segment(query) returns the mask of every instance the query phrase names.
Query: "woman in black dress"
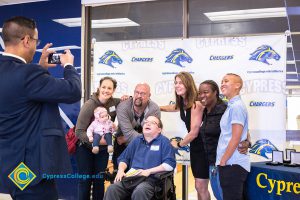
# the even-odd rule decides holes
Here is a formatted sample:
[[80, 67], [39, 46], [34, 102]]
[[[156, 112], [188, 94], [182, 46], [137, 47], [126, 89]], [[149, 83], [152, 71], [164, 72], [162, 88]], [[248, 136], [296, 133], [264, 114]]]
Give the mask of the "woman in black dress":
[[201, 124], [204, 107], [197, 99], [197, 89], [192, 76], [187, 72], [181, 72], [175, 76], [175, 87], [176, 105], [161, 106], [161, 111], [173, 111], [180, 110], [180, 115], [181, 119], [185, 122], [188, 132], [186, 136], [180, 142], [172, 141], [172, 145], [176, 148], [180, 147], [185, 146], [190, 143], [190, 159], [193, 175], [195, 179], [195, 187], [197, 192], [198, 198], [202, 200], [206, 200], [210, 199], [210, 195], [208, 191], [208, 187], [209, 177], [208, 173], [209, 169], [208, 163], [206, 159], [206, 155], [204, 150], [204, 146], [201, 137], [199, 133]]

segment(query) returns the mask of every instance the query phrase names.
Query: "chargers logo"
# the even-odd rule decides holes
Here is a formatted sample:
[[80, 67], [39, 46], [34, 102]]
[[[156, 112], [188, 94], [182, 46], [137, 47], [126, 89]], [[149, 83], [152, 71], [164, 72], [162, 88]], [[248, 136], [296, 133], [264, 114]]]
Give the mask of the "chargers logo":
[[255, 154], [256, 154], [268, 159], [268, 155], [267, 157], [266, 153], [272, 153], [273, 150], [279, 150], [267, 139], [263, 139], [256, 141], [256, 142], [253, 146], [249, 152]]
[[250, 60], [254, 60], [265, 63], [265, 64], [272, 65], [266, 60], [269, 59], [273, 59], [278, 60], [280, 59], [280, 55], [276, 52], [268, 45], [263, 45], [259, 47], [254, 51], [254, 52], [250, 54], [252, 56], [248, 59]]
[[215, 61], [228, 60], [232, 60], [234, 57], [234, 55], [227, 55], [221, 56], [211, 55], [209, 59], [210, 60], [215, 60], [213, 61], [217, 60]]
[[172, 51], [171, 54], [166, 57], [166, 59], [165, 63], [171, 63], [177, 65], [181, 67], [185, 67], [180, 63], [182, 62], [186, 62], [191, 63], [193, 60], [183, 49], [179, 48], [177, 49]]
[[249, 104], [250, 107], [274, 107], [275, 106], [275, 102], [265, 102], [251, 101]]
[[152, 62], [153, 60], [153, 58], [147, 57], [132, 57], [131, 61], [134, 62]]
[[117, 68], [114, 66], [113, 67], [113, 63], [117, 63], [122, 64], [123, 61], [122, 60], [114, 51], [110, 50], [106, 52], [105, 53], [105, 54], [99, 58], [99, 64], [101, 63], [109, 66], [113, 68]]
[[[180, 156], [181, 156], [179, 152], [179, 150], [186, 151], [186, 152], [190, 152], [190, 148], [187, 144], [186, 146], [180, 147], [180, 148], [175, 150], [175, 153]], [[178, 142], [182, 140], [182, 138], [180, 137], [173, 137], [175, 138], [171, 138], [170, 141], [176, 140], [176, 142]]]

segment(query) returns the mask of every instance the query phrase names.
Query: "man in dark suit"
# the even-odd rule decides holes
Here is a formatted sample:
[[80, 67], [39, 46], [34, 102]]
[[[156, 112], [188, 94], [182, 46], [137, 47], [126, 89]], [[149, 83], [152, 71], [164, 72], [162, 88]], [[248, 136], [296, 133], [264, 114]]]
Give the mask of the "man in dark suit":
[[[60, 59], [64, 70], [64, 79], [55, 78], [50, 75], [46, 67], [54, 66], [46, 64], [49, 53], [54, 52], [47, 49], [53, 44], [47, 44], [43, 49], [39, 65], [30, 63], [33, 59], [38, 43], [38, 32], [34, 21], [24, 17], [14, 17], [4, 22], [2, 31], [2, 35], [5, 46], [5, 51], [0, 57], [0, 186], [8, 190], [13, 199], [19, 200], [50, 200], [58, 199], [58, 196], [54, 180], [46, 180], [44, 175], [58, 175], [70, 173], [71, 169], [65, 138], [58, 107], [58, 103], [73, 103], [79, 101], [81, 97], [81, 85], [80, 78], [73, 66], [74, 57], [68, 49], [62, 54]], [[17, 187], [26, 185], [33, 177], [32, 173], [18, 165], [23, 162], [37, 177], [22, 190]], [[19, 166], [19, 169], [12, 174], [13, 170]], [[15, 183], [8, 178], [14, 179]]]

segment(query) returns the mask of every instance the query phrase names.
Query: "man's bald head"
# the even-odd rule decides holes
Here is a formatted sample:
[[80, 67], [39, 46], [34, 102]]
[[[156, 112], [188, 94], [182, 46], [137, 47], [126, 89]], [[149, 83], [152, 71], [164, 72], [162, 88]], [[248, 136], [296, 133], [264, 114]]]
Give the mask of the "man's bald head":
[[150, 94], [150, 86], [146, 83], [145, 83], [141, 82], [143, 83], [138, 83], [135, 88], [135, 90], [139, 88], [141, 88], [146, 92], [149, 94]]
[[134, 92], [134, 96], [133, 98], [135, 107], [141, 107], [143, 109], [147, 106], [150, 99], [151, 94], [150, 91], [150, 86], [146, 83], [140, 83], [136, 85]]
[[233, 81], [238, 84], [239, 84], [239, 91], [243, 86], [243, 82], [242, 78], [238, 75], [233, 73], [227, 73], [226, 76], [228, 76], [232, 77]]

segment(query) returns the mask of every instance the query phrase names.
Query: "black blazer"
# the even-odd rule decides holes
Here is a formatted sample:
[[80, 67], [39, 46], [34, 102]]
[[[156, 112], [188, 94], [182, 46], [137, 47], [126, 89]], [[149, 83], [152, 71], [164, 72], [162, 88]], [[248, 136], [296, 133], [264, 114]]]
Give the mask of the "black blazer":
[[23, 161], [37, 177], [30, 185], [36, 184], [43, 178], [43, 174], [54, 174], [71, 173], [70, 159], [67, 150], [66, 142], [58, 107], [58, 103], [73, 103], [79, 101], [81, 97], [81, 84], [80, 77], [73, 66], [69, 65], [64, 68], [64, 79], [60, 79], [52, 77], [47, 70], [36, 64], [26, 64], [22, 61], [13, 57], [0, 55], [0, 174], [0, 186], [10, 190], [16, 187], [11, 180], [8, 179], [8, 175]]

